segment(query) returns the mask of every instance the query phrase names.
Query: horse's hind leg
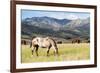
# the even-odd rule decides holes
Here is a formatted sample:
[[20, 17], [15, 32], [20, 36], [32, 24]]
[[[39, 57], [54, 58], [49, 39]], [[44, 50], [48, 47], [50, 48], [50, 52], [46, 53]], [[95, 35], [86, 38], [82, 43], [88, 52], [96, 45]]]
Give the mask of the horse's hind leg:
[[58, 48], [56, 48], [56, 55], [60, 55], [58, 53]]
[[53, 47], [54, 49], [54, 55], [58, 55], [58, 48]]

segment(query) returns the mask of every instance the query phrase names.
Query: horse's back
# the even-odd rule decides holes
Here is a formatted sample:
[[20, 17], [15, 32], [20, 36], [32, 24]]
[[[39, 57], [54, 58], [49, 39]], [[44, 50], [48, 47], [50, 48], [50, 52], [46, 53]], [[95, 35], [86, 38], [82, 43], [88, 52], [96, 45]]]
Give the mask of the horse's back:
[[33, 44], [37, 44], [41, 47], [49, 47], [51, 45], [52, 46], [56, 46], [56, 44], [55, 40], [51, 39], [53, 38], [48, 37], [42, 38], [44, 37], [37, 37], [32, 40], [33, 42]]

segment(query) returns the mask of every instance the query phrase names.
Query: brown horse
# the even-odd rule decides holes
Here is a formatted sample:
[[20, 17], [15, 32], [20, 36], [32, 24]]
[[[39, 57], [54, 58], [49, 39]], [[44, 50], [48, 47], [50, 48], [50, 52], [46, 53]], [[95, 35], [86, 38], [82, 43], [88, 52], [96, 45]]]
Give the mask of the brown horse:
[[78, 44], [82, 41], [78, 38], [74, 38], [72, 41], [72, 43], [78, 43]]
[[54, 54], [58, 55], [58, 50], [57, 45], [55, 41], [56, 40], [51, 39], [53, 38], [45, 37], [46, 38], [39, 37], [35, 37], [37, 38], [33, 38], [30, 45], [30, 48], [33, 47], [32, 50], [32, 56], [34, 51], [35, 50], [37, 57], [38, 55], [38, 49], [39, 47], [43, 48], [47, 48], [47, 56], [49, 56], [49, 51], [51, 47], [54, 49]]

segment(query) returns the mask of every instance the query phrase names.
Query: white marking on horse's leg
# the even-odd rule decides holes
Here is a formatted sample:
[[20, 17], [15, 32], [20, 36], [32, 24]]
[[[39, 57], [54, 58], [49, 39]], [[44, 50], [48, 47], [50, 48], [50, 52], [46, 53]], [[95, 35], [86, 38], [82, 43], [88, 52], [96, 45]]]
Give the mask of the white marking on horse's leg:
[[53, 46], [54, 51], [54, 55], [58, 55], [58, 48]]

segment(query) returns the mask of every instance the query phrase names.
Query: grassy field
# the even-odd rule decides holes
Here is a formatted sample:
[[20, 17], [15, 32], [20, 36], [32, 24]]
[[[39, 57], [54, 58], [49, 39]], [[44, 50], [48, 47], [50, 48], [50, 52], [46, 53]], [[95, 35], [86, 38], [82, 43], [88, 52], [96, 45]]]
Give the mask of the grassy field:
[[47, 55], [46, 50], [48, 49], [44, 48], [39, 48], [38, 52], [39, 54], [39, 55], [37, 58], [35, 51], [33, 57], [31, 53], [31, 48], [29, 48], [29, 45], [22, 45], [21, 48], [21, 55], [22, 53], [21, 58], [22, 63], [26, 63], [39, 62], [43, 62], [58, 61], [67, 61], [71, 60], [69, 61], [76, 60], [85, 60], [90, 58], [90, 47], [88, 43], [82, 43], [80, 44], [59, 44], [57, 45], [59, 49], [59, 54], [61, 55], [57, 56], [54, 56], [53, 49], [50, 49], [50, 56], [49, 57], [45, 56]]

